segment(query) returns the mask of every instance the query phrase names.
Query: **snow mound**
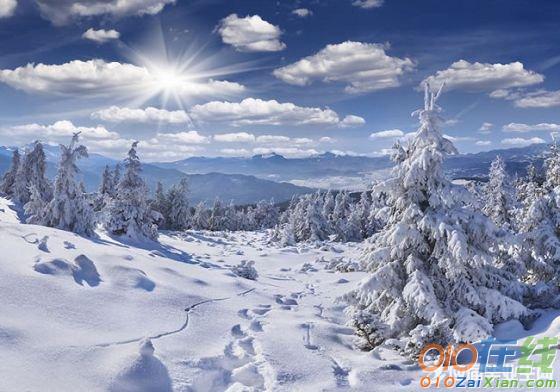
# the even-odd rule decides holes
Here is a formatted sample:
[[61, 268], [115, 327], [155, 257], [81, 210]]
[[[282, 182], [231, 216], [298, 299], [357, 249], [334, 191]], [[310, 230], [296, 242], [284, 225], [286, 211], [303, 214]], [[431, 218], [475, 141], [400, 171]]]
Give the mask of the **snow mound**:
[[111, 269], [111, 274], [112, 276], [111, 283], [117, 286], [127, 288], [132, 288], [144, 290], [149, 292], [154, 290], [156, 286], [155, 282], [149, 278], [145, 272], [139, 269], [121, 266], [116, 266]]
[[48, 261], [43, 261], [39, 260], [33, 267], [36, 272], [47, 275], [64, 276], [71, 276], [77, 284], [82, 285], [85, 281], [91, 288], [99, 285], [101, 281], [100, 276], [93, 262], [86, 255], [80, 255], [75, 258], [74, 263], [71, 263], [64, 259], [58, 258]]
[[140, 342], [139, 351], [131, 360], [120, 372], [109, 389], [112, 392], [135, 392], [139, 391], [146, 392], [172, 392], [172, 383], [167, 368], [154, 354], [155, 349], [150, 339], [146, 338]]

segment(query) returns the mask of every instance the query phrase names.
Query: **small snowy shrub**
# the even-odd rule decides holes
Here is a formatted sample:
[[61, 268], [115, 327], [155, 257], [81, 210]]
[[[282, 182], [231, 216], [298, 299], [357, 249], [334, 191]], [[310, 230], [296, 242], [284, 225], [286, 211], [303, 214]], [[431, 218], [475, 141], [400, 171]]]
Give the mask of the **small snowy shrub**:
[[253, 261], [243, 260], [240, 264], [232, 267], [232, 272], [236, 275], [243, 278], [251, 280], [255, 280], [259, 277], [257, 271], [254, 267], [255, 262]]

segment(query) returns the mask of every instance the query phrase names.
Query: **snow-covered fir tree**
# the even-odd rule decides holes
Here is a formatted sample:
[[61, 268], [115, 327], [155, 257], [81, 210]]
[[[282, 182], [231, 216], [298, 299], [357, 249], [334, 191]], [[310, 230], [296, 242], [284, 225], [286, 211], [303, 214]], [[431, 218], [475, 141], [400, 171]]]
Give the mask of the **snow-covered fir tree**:
[[119, 184], [121, 179], [121, 164], [117, 163], [112, 173], [112, 177], [113, 185], [112, 187], [113, 191], [113, 195], [111, 196], [115, 197], [117, 193]]
[[484, 205], [482, 210], [497, 226], [509, 229], [514, 229], [515, 218], [514, 214], [516, 208], [515, 191], [505, 168], [505, 161], [498, 155], [491, 163], [488, 182], [483, 186], [484, 194], [483, 192]]
[[14, 188], [20, 164], [20, 154], [18, 148], [13, 151], [10, 167], [4, 174], [0, 186], [0, 193], [5, 194], [8, 198], [12, 198], [14, 194]]
[[209, 210], [205, 206], [204, 202], [199, 202], [196, 206], [193, 214], [192, 221], [192, 225], [194, 229], [199, 230], [205, 230], [209, 229]]
[[34, 186], [43, 200], [47, 203], [52, 197], [52, 187], [46, 176], [46, 159], [42, 143], [35, 141], [32, 150], [26, 153], [19, 167], [15, 181], [13, 199], [23, 205], [30, 200], [30, 187]]
[[363, 212], [358, 204], [350, 206], [350, 212], [346, 220], [345, 228], [344, 233], [344, 238], [348, 241], [352, 241], [357, 242], [361, 241], [364, 237], [363, 236], [364, 229], [363, 224]]
[[172, 230], [185, 230], [189, 227], [191, 219], [191, 213], [188, 198], [188, 182], [186, 178], [183, 178], [179, 183], [171, 187], [167, 195], [168, 211], [166, 217], [165, 216], [168, 228]]
[[216, 198], [212, 208], [209, 215], [209, 221], [208, 226], [209, 230], [216, 231], [220, 230], [222, 226], [223, 214], [223, 210], [221, 200], [218, 198]]
[[31, 224], [44, 225], [45, 223], [46, 204], [36, 187], [32, 184], [30, 187], [30, 199], [24, 206], [24, 210], [26, 218], [26, 223]]
[[73, 135], [71, 142], [68, 146], [60, 145], [61, 156], [54, 188], [53, 197], [47, 206], [42, 224], [60, 229], [90, 236], [94, 234], [95, 222], [93, 209], [83, 188], [78, 182], [76, 178], [79, 170], [76, 164], [77, 160], [88, 156], [87, 149], [84, 145], [78, 145], [79, 137], [79, 131]]
[[362, 260], [363, 267], [371, 273], [357, 288], [344, 297], [350, 304], [348, 309], [351, 321], [364, 346], [370, 348], [391, 339], [399, 343], [402, 350], [415, 355], [427, 342], [444, 344], [476, 341], [491, 336], [494, 324], [525, 315], [528, 311], [521, 301], [525, 289], [513, 274], [499, 268], [491, 251], [496, 242], [497, 229], [487, 217], [468, 206], [470, 195], [464, 188], [454, 185], [443, 176], [442, 162], [445, 155], [456, 153], [455, 146], [440, 133], [439, 107], [435, 104], [441, 91], [434, 95], [426, 85], [424, 108], [416, 112], [420, 120], [420, 126], [413, 140], [405, 147], [396, 144], [393, 158], [396, 162], [393, 178], [378, 185], [376, 191], [386, 192], [391, 211], [386, 227], [373, 236]]
[[333, 195], [332, 191], [329, 189], [325, 195], [323, 205], [323, 209], [322, 213], [330, 225], [334, 227], [334, 225], [332, 221], [332, 214], [334, 210], [335, 204], [335, 198]]
[[159, 214], [159, 218], [155, 222], [160, 229], [169, 229], [169, 224], [168, 219], [170, 212], [170, 205], [169, 200], [164, 190], [163, 185], [159, 180], [156, 186], [154, 197], [149, 203], [151, 210], [156, 212]]
[[347, 241], [346, 222], [350, 214], [350, 194], [346, 191], [342, 191], [337, 194], [335, 201], [335, 205], [330, 220], [335, 232], [337, 240], [343, 242]]
[[545, 173], [545, 177], [544, 188], [550, 191], [560, 186], [560, 149], [555, 140], [551, 145], [550, 150], [546, 159], [545, 158], [544, 166], [546, 170]]
[[116, 197], [111, 203], [108, 209], [108, 220], [106, 223], [106, 227], [109, 232], [116, 235], [125, 235], [134, 239], [139, 239], [146, 238], [156, 240], [158, 236], [157, 227], [153, 221], [154, 218], [147, 201], [147, 188], [145, 183], [140, 175], [141, 169], [141, 163], [136, 150], [139, 142], [134, 142], [131, 147], [125, 160], [125, 171], [119, 183]]
[[106, 165], [102, 174], [102, 177], [98, 192], [101, 196], [105, 196], [112, 197], [114, 188], [113, 174], [108, 165]]
[[224, 230], [233, 231], [242, 229], [243, 225], [243, 211], [241, 210], [241, 214], [239, 214], [234, 205], [233, 201], [230, 201], [230, 204], [224, 209], [223, 226]]
[[525, 180], [518, 185], [518, 191], [523, 203], [523, 208], [519, 224], [519, 235], [522, 245], [522, 256], [528, 273], [524, 278], [531, 287], [530, 300], [538, 306], [560, 306], [560, 206], [560, 184], [558, 184], [558, 148], [555, 142], [551, 147], [550, 155], [545, 161], [545, 178], [543, 184], [539, 184], [534, 166], [529, 166]]

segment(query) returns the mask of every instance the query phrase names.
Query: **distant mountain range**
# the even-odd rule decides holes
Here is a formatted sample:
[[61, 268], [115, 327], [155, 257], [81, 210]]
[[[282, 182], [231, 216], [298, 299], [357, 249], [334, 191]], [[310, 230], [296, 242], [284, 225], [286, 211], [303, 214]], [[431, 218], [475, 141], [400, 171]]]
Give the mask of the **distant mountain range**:
[[[258, 178], [254, 176], [239, 174], [227, 174], [211, 172], [200, 174], [188, 174], [172, 168], [161, 167], [153, 164], [145, 163], [142, 167], [142, 175], [151, 190], [155, 189], [157, 182], [161, 181], [166, 188], [179, 182], [182, 178], [186, 177], [190, 185], [190, 198], [193, 203], [201, 201], [211, 202], [217, 197], [226, 202], [232, 200], [237, 204], [251, 204], [263, 199], [268, 200], [272, 198], [279, 203], [288, 200], [293, 196], [313, 192], [314, 189], [289, 183], [276, 182]], [[118, 161], [98, 154], [90, 154], [88, 158], [78, 161], [78, 166], [80, 170], [80, 176], [89, 192], [98, 188], [105, 165], [114, 167]], [[55, 177], [59, 158], [59, 148], [55, 146], [44, 145], [44, 149], [47, 160], [47, 176], [52, 179]], [[4, 173], [9, 167], [13, 150], [6, 147], [0, 147], [0, 174]]]
[[[367, 188], [372, 180], [388, 177], [393, 164], [387, 156], [378, 157], [346, 156], [327, 153], [311, 157], [289, 159], [277, 154], [265, 155], [258, 155], [248, 158], [226, 157], [194, 157], [170, 163], [151, 163], [143, 164], [143, 176], [152, 191], [159, 180], [167, 187], [178, 182], [181, 178], [187, 177], [190, 184], [192, 202], [211, 201], [216, 197], [226, 201], [232, 200], [237, 204], [253, 203], [259, 200], [273, 198], [279, 202], [287, 201], [294, 195], [313, 192], [315, 188], [321, 188], [361, 190]], [[525, 175], [527, 164], [534, 163], [539, 169], [549, 148], [548, 144], [536, 144], [526, 147], [496, 150], [472, 154], [463, 154], [447, 157], [444, 166], [447, 174], [451, 179], [466, 178], [486, 178], [491, 161], [499, 154], [504, 158], [508, 172], [521, 176]], [[114, 166], [118, 161], [97, 154], [90, 154], [89, 158], [80, 160], [78, 166], [87, 189], [91, 191], [97, 188], [105, 165]], [[48, 177], [54, 178], [59, 157], [59, 148], [52, 146], [45, 146]], [[12, 151], [5, 147], [0, 147], [0, 175], [9, 167]]]
[[[332, 153], [326, 153], [312, 157], [295, 159], [288, 159], [280, 155], [257, 155], [249, 158], [207, 157], [195, 157], [169, 163], [152, 163], [157, 166], [181, 171], [187, 173], [199, 173], [218, 172], [228, 174], [242, 174], [251, 175], [264, 179], [289, 182], [299, 185], [321, 188], [349, 188], [360, 189], [369, 184], [374, 179], [386, 178], [393, 164], [388, 156], [377, 157], [347, 156], [336, 155]], [[452, 179], [470, 177], [483, 177], [487, 176], [490, 163], [497, 155], [501, 155], [506, 162], [508, 171], [512, 174], [525, 175], [526, 166], [532, 162], [541, 167], [543, 158], [548, 150], [548, 144], [535, 144], [527, 147], [495, 150], [473, 154], [463, 154], [447, 157], [444, 166], [447, 173]]]

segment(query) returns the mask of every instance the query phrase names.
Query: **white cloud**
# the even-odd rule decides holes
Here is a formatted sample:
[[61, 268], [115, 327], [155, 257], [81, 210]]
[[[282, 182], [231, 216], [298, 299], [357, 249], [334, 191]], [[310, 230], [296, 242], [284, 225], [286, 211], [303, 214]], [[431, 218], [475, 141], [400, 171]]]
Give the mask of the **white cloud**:
[[[134, 140], [126, 138], [99, 125], [94, 127], [76, 126], [71, 121], [61, 120], [50, 125], [28, 124], [0, 128], [0, 135], [8, 137], [11, 143], [25, 144], [37, 139], [50, 143], [68, 143], [74, 132], [81, 131], [81, 139], [91, 152], [95, 152], [114, 158], [121, 159], [128, 150]], [[190, 132], [181, 132], [176, 134], [158, 133], [155, 137], [148, 139], [140, 139], [140, 151], [141, 159], [161, 161], [181, 159], [205, 150], [199, 145], [210, 142], [208, 138], [195, 132]]]
[[468, 137], [454, 136], [446, 134], [442, 135], [449, 140], [453, 142], [471, 141], [475, 139], [472, 137]]
[[[161, 85], [158, 75], [151, 73], [148, 69], [131, 64], [115, 62], [107, 62], [97, 59], [87, 61], [75, 60], [60, 65], [34, 64], [30, 63], [12, 70], [8, 69], [0, 70], [0, 81], [9, 85], [14, 88], [34, 93], [66, 95], [106, 95], [111, 93], [121, 95], [136, 95], [148, 92], [157, 92]], [[181, 85], [175, 87], [177, 93], [193, 96], [222, 96], [235, 95], [244, 91], [244, 86], [236, 83], [225, 81], [215, 81], [211, 79], [203, 82], [185, 82]]]
[[275, 153], [281, 155], [285, 157], [294, 158], [302, 158], [317, 155], [320, 153], [314, 149], [302, 149], [294, 147], [259, 147], [253, 149], [253, 154], [259, 154], [266, 155]]
[[391, 148], [385, 148], [374, 152], [373, 155], [374, 156], [385, 156], [390, 155], [395, 151]]
[[17, 140], [23, 140], [38, 139], [53, 142], [61, 142], [72, 136], [74, 132], [81, 131], [81, 136], [90, 139], [115, 139], [119, 137], [117, 133], [109, 131], [104, 127], [100, 125], [92, 127], [75, 126], [71, 121], [64, 120], [48, 125], [43, 125], [35, 123], [2, 128], [0, 130], [2, 134], [10, 136]]
[[107, 42], [111, 40], [116, 40], [120, 38], [120, 33], [114, 29], [108, 30], [101, 29], [97, 30], [90, 28], [81, 36], [85, 39], [91, 40], [99, 43], [103, 43]]
[[165, 6], [169, 4], [174, 4], [177, 0], [36, 0], [43, 17], [48, 19], [55, 24], [59, 25], [67, 23], [76, 18], [100, 15], [110, 15], [116, 17], [154, 15], [162, 11]]
[[5, 18], [9, 17], [13, 15], [17, 6], [17, 1], [15, 0], [0, 0], [0, 18]]
[[150, 107], [143, 109], [139, 109], [123, 108], [115, 106], [111, 106], [111, 107], [92, 113], [92, 118], [98, 119], [111, 122], [125, 122], [148, 123], [167, 123], [172, 124], [189, 123], [190, 121], [189, 115], [184, 110], [171, 111]]
[[325, 137], [321, 137], [319, 140], [319, 142], [324, 143], [335, 143], [336, 141], [336, 139], [326, 136]]
[[285, 145], [288, 143], [299, 145], [305, 144], [309, 144], [313, 143], [313, 140], [308, 138], [291, 138], [286, 136], [280, 135], [261, 135], [256, 138], [256, 143], [261, 144], [278, 144]]
[[328, 45], [316, 54], [306, 57], [292, 64], [276, 69], [273, 73], [276, 77], [287, 83], [300, 86], [308, 85], [315, 80], [320, 80], [324, 82], [339, 82], [346, 83], [345, 91], [349, 93], [362, 93], [396, 87], [400, 85], [399, 77], [415, 68], [413, 61], [407, 58], [390, 57], [386, 52], [388, 45], [347, 41], [339, 44]]
[[240, 19], [236, 14], [232, 14], [221, 20], [216, 30], [220, 35], [224, 43], [231, 45], [238, 51], [245, 52], [272, 52], [284, 50], [287, 45], [280, 41], [281, 32], [280, 28], [264, 20], [258, 15], [248, 16]]
[[488, 146], [492, 144], [492, 142], [491, 141], [481, 140], [477, 140], [475, 144], [479, 146]]
[[517, 123], [510, 123], [503, 126], [502, 130], [505, 132], [521, 132], [544, 131], [549, 131], [547, 132], [556, 131], [560, 131], [560, 124], [548, 123], [531, 124]]
[[371, 133], [369, 137], [371, 139], [377, 140], [378, 139], [395, 138], [402, 137], [405, 135], [403, 131], [398, 129], [394, 129], [390, 130], [387, 130]]
[[501, 143], [505, 145], [514, 146], [527, 146], [532, 144], [545, 143], [545, 140], [542, 139], [537, 137], [532, 137], [534, 138], [507, 138], [502, 140]]
[[344, 119], [340, 122], [339, 126], [343, 128], [358, 126], [365, 124], [366, 122], [364, 118], [354, 115], [348, 115], [344, 117]]
[[232, 156], [243, 157], [250, 156], [251, 154], [250, 150], [244, 149], [235, 149], [227, 148], [225, 149], [221, 149], [220, 152], [225, 155]]
[[465, 60], [454, 62], [448, 69], [437, 71], [435, 75], [430, 76], [423, 81], [422, 84], [428, 82], [437, 89], [445, 81], [447, 90], [461, 90], [473, 92], [484, 91], [490, 92], [503, 89], [533, 85], [543, 82], [544, 76], [535, 72], [525, 69], [521, 62], [514, 62], [507, 64], [471, 63]]
[[292, 13], [293, 14], [299, 17], [304, 18], [312, 15], [313, 13], [312, 11], [306, 8], [299, 8], [293, 10]]
[[370, 9], [377, 8], [381, 7], [384, 3], [384, 0], [356, 0], [354, 1], [353, 1], [352, 5], [365, 9]]
[[560, 106], [560, 90], [552, 91], [542, 90], [538, 91], [525, 94], [517, 94], [509, 95], [508, 98], [514, 100], [515, 106], [522, 108], [545, 108], [556, 107]]
[[479, 129], [479, 132], [484, 134], [489, 133], [491, 132], [489, 131], [493, 128], [493, 124], [489, 122], [483, 122], [483, 123]]
[[200, 134], [196, 131], [186, 131], [188, 132], [168, 133], [157, 133], [156, 138], [158, 141], [161, 140], [167, 143], [174, 143], [197, 144], [205, 144], [210, 142], [209, 137], [204, 136]]
[[276, 135], [262, 135], [257, 137], [256, 142], [257, 140], [257, 143], [265, 144], [282, 143], [286, 143], [290, 142], [290, 138], [286, 136]]
[[330, 109], [324, 109], [308, 107], [301, 107], [291, 103], [280, 103], [275, 100], [264, 101], [264, 100], [252, 98], [247, 98], [240, 102], [228, 102], [214, 101], [199, 105], [195, 105], [190, 112], [192, 118], [199, 121], [206, 122], [229, 122], [234, 126], [257, 125], [273, 125], [277, 126], [288, 125], [338, 125], [342, 123], [337, 113]]
[[214, 140], [219, 142], [234, 143], [241, 143], [254, 142], [256, 138], [253, 134], [250, 134], [246, 132], [240, 132], [236, 133], [218, 134], [213, 136]]

